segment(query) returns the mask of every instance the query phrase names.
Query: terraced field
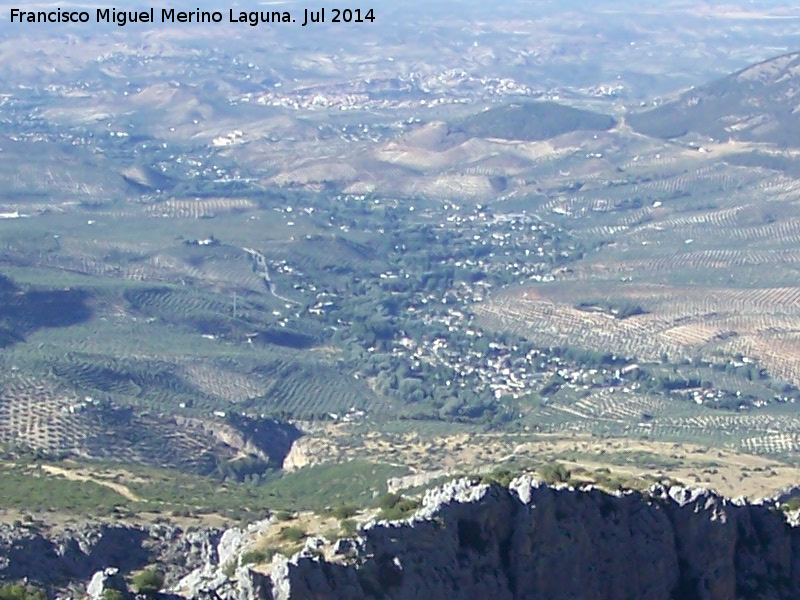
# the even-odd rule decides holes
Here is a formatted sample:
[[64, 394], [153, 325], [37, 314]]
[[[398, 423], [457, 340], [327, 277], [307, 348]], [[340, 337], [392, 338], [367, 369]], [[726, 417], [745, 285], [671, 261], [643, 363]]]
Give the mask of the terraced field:
[[[340, 476], [353, 453], [374, 451], [377, 479], [405, 462], [433, 472], [520, 457], [515, 448], [438, 442], [438, 436], [551, 434], [567, 439], [583, 434], [675, 444], [702, 443], [724, 448], [791, 457], [800, 451], [800, 284], [800, 161], [795, 141], [754, 127], [751, 118], [794, 125], [794, 56], [749, 69], [724, 82], [639, 104], [623, 81], [609, 93], [593, 85], [544, 90], [531, 74], [556, 57], [549, 37], [537, 56], [502, 47], [485, 65], [471, 53], [463, 70], [427, 66], [413, 76], [377, 75], [384, 68], [339, 49], [352, 79], [338, 82], [331, 72], [307, 77], [305, 58], [284, 72], [269, 54], [270, 73], [229, 49], [230, 39], [201, 57], [167, 41], [156, 70], [137, 64], [126, 51], [106, 58], [107, 41], [96, 47], [109, 74], [129, 70], [127, 77], [102, 77], [78, 91], [56, 70], [3, 93], [0, 244], [0, 443], [20, 453], [114, 461], [264, 483], [273, 468], [329, 461]], [[289, 448], [298, 432], [287, 420], [314, 431], [336, 422], [355, 427], [332, 443]], [[403, 449], [359, 435], [392, 430]], [[752, 90], [767, 85], [768, 107], [753, 101]], [[202, 82], [174, 85], [189, 73], [203, 73]], [[417, 57], [391, 66], [415, 73]], [[403, 439], [410, 432], [427, 434], [425, 441]], [[358, 498], [378, 491], [370, 480]]]
[[[221, 451], [212, 437], [189, 424], [229, 412], [305, 419], [332, 419], [356, 413], [369, 422], [386, 423], [417, 410], [399, 399], [400, 379], [416, 384], [416, 359], [378, 385], [388, 362], [359, 373], [375, 346], [354, 350], [338, 346], [340, 333], [360, 324], [354, 319], [319, 319], [326, 307], [359, 302], [368, 282], [377, 281], [387, 299], [377, 308], [383, 320], [408, 310], [413, 296], [393, 290], [385, 251], [403, 253], [403, 246], [383, 247], [386, 232], [438, 218], [442, 197], [381, 202], [378, 198], [252, 195], [245, 197], [165, 197], [158, 201], [112, 202], [85, 211], [61, 206], [56, 220], [52, 207], [15, 230], [0, 231], [0, 254], [13, 286], [28, 293], [65, 288], [80, 291], [84, 316], [67, 325], [30, 323], [8, 347], [1, 364], [30, 376], [42, 387], [35, 403], [20, 392], [19, 407], [9, 413], [8, 441], [17, 436], [32, 448], [95, 457], [117, 455], [146, 464], [166, 464], [205, 473], [238, 455]], [[472, 177], [506, 176], [506, 188], [491, 205], [499, 223], [515, 221], [516, 211], [564, 232], [563, 253], [531, 266], [527, 280], [509, 254], [508, 241], [539, 241], [540, 227], [489, 234], [475, 256], [460, 257], [454, 266], [474, 270], [451, 288], [467, 296], [483, 269], [501, 269], [516, 273], [459, 309], [459, 323], [471, 323], [487, 332], [509, 332], [540, 348], [580, 348], [624, 356], [652, 370], [666, 363], [670, 376], [702, 381], [702, 386], [667, 399], [655, 392], [622, 385], [588, 390], [576, 383], [539, 400], [496, 398], [518, 426], [566, 434], [581, 432], [681, 440], [699, 439], [765, 453], [794, 453], [794, 438], [777, 436], [771, 412], [729, 413], [700, 405], [711, 389], [771, 400], [786, 386], [800, 386], [800, 290], [795, 279], [800, 253], [800, 221], [795, 217], [800, 183], [786, 172], [731, 163], [747, 146], [710, 143], [705, 153], [686, 143], [654, 142], [633, 134], [623, 125], [589, 138], [571, 133], [541, 142], [467, 138], [433, 122], [375, 152], [374, 159], [407, 165], [430, 161], [430, 181], [438, 181], [436, 169], [453, 168]], [[115, 416], [130, 408], [147, 441], [125, 437], [106, 454], [85, 425], [63, 419], [91, 418], [111, 432]], [[71, 396], [109, 403], [109, 412], [68, 413]], [[765, 372], [770, 379], [756, 381], [709, 367], [711, 363]], [[424, 271], [401, 275], [427, 280], [446, 264], [425, 263]], [[436, 224], [424, 243], [433, 243], [455, 216]], [[710, 363], [691, 376], [687, 368], [700, 358]], [[613, 306], [636, 307], [632, 314], [614, 315]], [[369, 219], [372, 227], [359, 230], [361, 219]], [[453, 240], [476, 239], [459, 231]], [[462, 325], [447, 326], [454, 336]], [[399, 319], [398, 332], [409, 324]]]
[[0, 393], [0, 444], [13, 448], [30, 448], [55, 456], [69, 456], [126, 463], [168, 467], [201, 474], [212, 474], [223, 462], [245, 457], [257, 458], [267, 464], [280, 465], [288, 448], [286, 441], [298, 436], [292, 429], [267, 420], [258, 439], [248, 435], [247, 428], [238, 427], [222, 419], [206, 420], [177, 417], [170, 418], [114, 407], [107, 402], [85, 394], [89, 386], [77, 385], [71, 388], [43, 379], [33, 378], [17, 373], [11, 373], [4, 376]]
[[[311, 321], [287, 328], [287, 321], [306, 308], [281, 299], [245, 247], [259, 246], [250, 232], [217, 220], [213, 229], [216, 234], [230, 234], [233, 244], [199, 244], [214, 237], [202, 223], [188, 218], [179, 238], [162, 221], [183, 218], [177, 214], [150, 221], [152, 228], [142, 227], [142, 215], [99, 216], [92, 226], [67, 210], [54, 231], [0, 230], [4, 265], [2, 323], [7, 346], [0, 360], [4, 373], [0, 411], [0, 445], [43, 453], [174, 468], [208, 475], [244, 458], [270, 469], [280, 465], [285, 448], [276, 451], [270, 439], [285, 439], [284, 426], [271, 425], [252, 435], [229, 423], [230, 413], [311, 418], [357, 410], [379, 417], [390, 405], [363, 380], [354, 379], [351, 366], [343, 366], [339, 351], [322, 345], [320, 325]], [[236, 211], [253, 210], [254, 202], [207, 200], [206, 205], [238, 222], [246, 220]], [[354, 250], [345, 245], [327, 254], [326, 260], [336, 261], [337, 253]], [[81, 230], [97, 225], [95, 238], [84, 237]], [[309, 253], [309, 260], [325, 254]]]
[[[492, 303], [478, 307], [477, 312], [487, 325], [510, 329], [542, 344], [554, 343], [570, 346], [582, 345], [650, 362], [658, 361], [664, 354], [673, 360], [690, 359], [697, 356], [717, 353], [729, 356], [742, 355], [753, 359], [777, 377], [796, 385], [800, 384], [800, 356], [797, 352], [797, 333], [800, 329], [800, 288], [788, 287], [752, 289], [726, 288], [696, 285], [682, 287], [650, 284], [579, 284], [563, 283], [520, 290], [496, 296]], [[644, 312], [621, 319], [609, 314], [575, 308], [580, 303], [590, 304], [605, 302], [622, 301], [640, 306]]]
[[[799, 339], [800, 323], [800, 291], [796, 277], [800, 249], [800, 222], [795, 218], [800, 200], [800, 181], [787, 172], [731, 164], [747, 154], [747, 145], [740, 142], [720, 143], [666, 143], [658, 150], [638, 153], [619, 168], [616, 176], [600, 186], [590, 180], [580, 181], [576, 190], [553, 195], [541, 205], [541, 212], [562, 216], [575, 236], [596, 249], [558, 275], [556, 283], [519, 285], [494, 294], [490, 302], [475, 307], [480, 321], [486, 327], [512, 331], [544, 345], [581, 346], [600, 351], [608, 351], [645, 362], [692, 360], [700, 355], [722, 361], [746, 357], [768, 371], [770, 375], [796, 386], [800, 383]], [[641, 307], [641, 312], [621, 318], [592, 306], [619, 302]]]

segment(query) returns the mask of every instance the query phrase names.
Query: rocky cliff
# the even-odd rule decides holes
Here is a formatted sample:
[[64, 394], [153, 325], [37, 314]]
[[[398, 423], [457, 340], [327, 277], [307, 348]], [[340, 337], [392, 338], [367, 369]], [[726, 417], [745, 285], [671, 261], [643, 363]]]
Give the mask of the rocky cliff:
[[[728, 500], [705, 490], [674, 487], [655, 487], [647, 493], [630, 492], [611, 495], [596, 489], [553, 488], [529, 477], [520, 477], [507, 488], [459, 480], [427, 492], [420, 510], [407, 521], [370, 523], [357, 539], [335, 543], [333, 552], [321, 553], [316, 539], [309, 540], [304, 550], [291, 558], [275, 558], [268, 574], [237, 566], [237, 558], [270, 522], [255, 523], [246, 529], [181, 531], [164, 525], [145, 528], [105, 526], [67, 532], [55, 537], [12, 529], [0, 530], [0, 579], [27, 578], [50, 586], [67, 580], [88, 582], [94, 572], [117, 566], [122, 573], [156, 562], [166, 571], [166, 591], [189, 598], [224, 600], [334, 600], [443, 598], [459, 599], [686, 600], [791, 599], [800, 598], [800, 532], [773, 503], [753, 504]], [[91, 596], [101, 597], [103, 581], [117, 575], [113, 569], [94, 576]]]
[[769, 506], [732, 502], [704, 490], [680, 488], [655, 488], [648, 494], [632, 493], [612, 495], [596, 490], [554, 489], [526, 477], [514, 481], [509, 489], [458, 481], [428, 493], [419, 513], [406, 523], [378, 523], [366, 529], [353, 552], [340, 565], [301, 555], [275, 565], [271, 575], [272, 599], [354, 600], [371, 597], [402, 600], [416, 598], [476, 599], [675, 600], [793, 599], [800, 597], [800, 530], [788, 524], [783, 514]]
[[153, 563], [166, 565], [167, 584], [177, 582], [182, 575], [219, 562], [219, 549], [224, 532], [213, 529], [202, 529], [187, 531], [168, 525], [154, 525], [143, 527], [128, 525], [97, 524], [65, 529], [55, 533], [45, 531], [32, 524], [24, 526], [0, 526], [0, 580], [10, 581], [23, 579], [46, 588], [54, 588], [74, 582], [88, 581], [97, 572], [112, 566], [125, 573], [142, 568]]

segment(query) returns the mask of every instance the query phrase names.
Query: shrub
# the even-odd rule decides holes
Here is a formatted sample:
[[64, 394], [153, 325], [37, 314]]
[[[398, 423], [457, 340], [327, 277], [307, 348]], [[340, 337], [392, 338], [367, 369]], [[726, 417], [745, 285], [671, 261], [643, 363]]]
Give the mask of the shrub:
[[402, 498], [402, 495], [397, 493], [386, 493], [380, 498], [378, 503], [378, 507], [382, 509], [386, 509], [394, 507]]
[[4, 584], [0, 586], [0, 600], [46, 600], [46, 596], [43, 591], [33, 587], [20, 584]]
[[142, 594], [149, 596], [154, 596], [163, 586], [164, 582], [164, 578], [162, 574], [153, 568], [149, 568], [138, 572], [132, 577], [132, 583], [136, 592]]
[[299, 542], [307, 536], [307, 532], [301, 527], [295, 526], [289, 526], [280, 531], [280, 536], [282, 540], [293, 542]]
[[543, 480], [548, 484], [561, 483], [565, 483], [569, 481], [572, 473], [563, 465], [559, 463], [553, 463], [545, 466], [540, 469], [540, 474]]
[[513, 472], [508, 469], [502, 468], [493, 471], [489, 474], [482, 477], [480, 481], [486, 484], [498, 484], [504, 487], [508, 487], [513, 479], [516, 477], [517, 473]]
[[343, 519], [340, 524], [342, 533], [346, 536], [350, 537], [357, 535], [358, 528], [356, 522], [352, 519]]
[[237, 565], [235, 560], [230, 560], [224, 564], [222, 570], [224, 575], [229, 579], [233, 578], [235, 574], [236, 569]]
[[354, 516], [359, 510], [354, 506], [345, 504], [336, 508], [332, 512], [333, 516], [340, 520], [347, 519]]
[[420, 506], [420, 502], [416, 499], [406, 498], [399, 494], [393, 493], [386, 493], [379, 501], [379, 507], [381, 510], [378, 516], [380, 519], [391, 520], [400, 520], [408, 517]]
[[265, 548], [267, 549], [251, 550], [243, 553], [240, 557], [239, 561], [241, 565], [256, 564], [266, 563], [272, 559], [276, 552], [276, 550], [271, 548]]
[[112, 588], [108, 588], [103, 591], [103, 600], [124, 600], [124, 596], [121, 591]]
[[792, 511], [800, 509], [800, 497], [794, 497], [789, 500], [783, 504], [783, 509], [786, 511]]

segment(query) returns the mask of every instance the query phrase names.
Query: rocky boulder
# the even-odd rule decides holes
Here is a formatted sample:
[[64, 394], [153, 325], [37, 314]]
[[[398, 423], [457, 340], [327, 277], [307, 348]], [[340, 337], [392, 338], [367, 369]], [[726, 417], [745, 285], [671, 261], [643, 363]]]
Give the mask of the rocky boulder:
[[113, 590], [120, 593], [122, 598], [126, 598], [130, 596], [125, 579], [120, 573], [118, 568], [114, 567], [109, 567], [94, 574], [87, 587], [86, 592], [88, 600], [105, 600], [109, 590]]

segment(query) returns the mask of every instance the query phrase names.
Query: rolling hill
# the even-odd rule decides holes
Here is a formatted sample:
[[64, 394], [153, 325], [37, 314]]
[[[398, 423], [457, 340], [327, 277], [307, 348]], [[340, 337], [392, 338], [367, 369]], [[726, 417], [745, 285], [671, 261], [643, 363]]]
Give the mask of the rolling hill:
[[497, 138], [510, 140], [529, 141], [544, 140], [575, 131], [605, 131], [612, 128], [617, 122], [611, 116], [547, 101], [548, 102], [535, 102], [513, 103], [483, 111], [455, 122], [455, 129], [464, 132], [468, 137]]

